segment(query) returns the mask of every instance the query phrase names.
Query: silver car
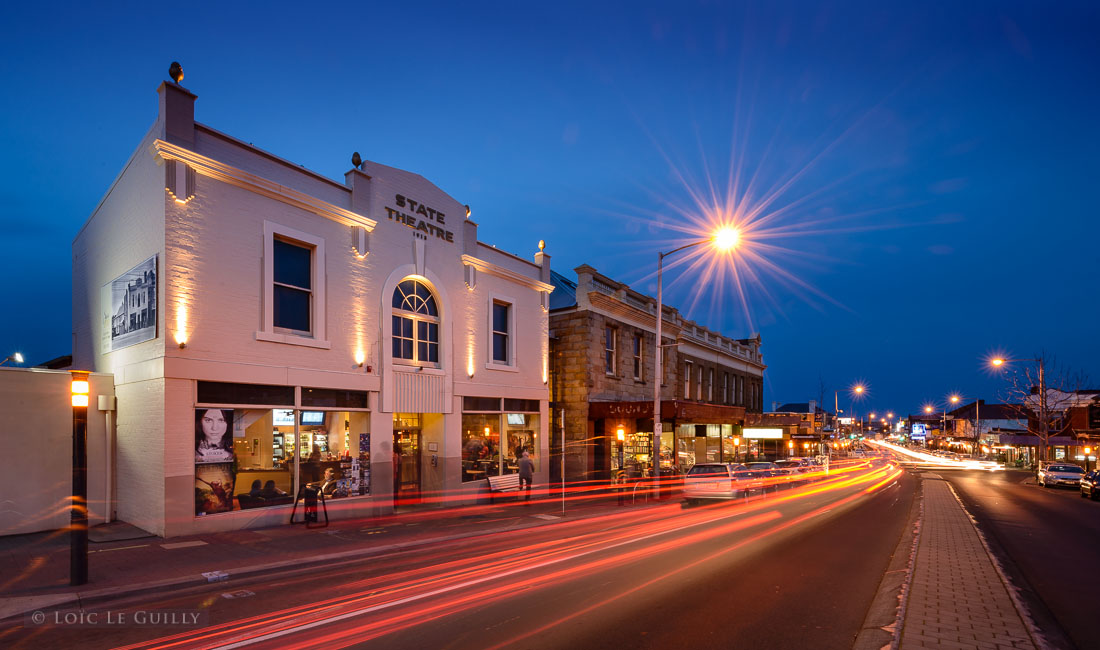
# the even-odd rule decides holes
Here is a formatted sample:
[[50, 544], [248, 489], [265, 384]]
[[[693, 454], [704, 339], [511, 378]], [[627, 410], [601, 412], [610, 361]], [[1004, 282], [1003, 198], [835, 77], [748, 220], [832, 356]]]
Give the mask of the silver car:
[[1081, 478], [1085, 475], [1085, 470], [1079, 466], [1067, 463], [1056, 463], [1040, 467], [1037, 478], [1038, 484], [1044, 487], [1066, 486], [1079, 487]]
[[701, 500], [722, 499], [735, 499], [747, 496], [752, 492], [763, 490], [765, 478], [756, 472], [748, 471], [744, 465], [729, 463], [707, 463], [694, 465], [684, 477], [683, 496], [689, 505]]

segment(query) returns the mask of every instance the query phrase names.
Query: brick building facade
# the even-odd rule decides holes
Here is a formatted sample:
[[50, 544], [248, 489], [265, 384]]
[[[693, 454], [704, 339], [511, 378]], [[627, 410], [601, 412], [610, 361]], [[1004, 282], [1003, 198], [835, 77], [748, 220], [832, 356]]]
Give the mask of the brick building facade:
[[[552, 476], [560, 474], [564, 415], [565, 472], [568, 479], [605, 480], [620, 466], [627, 474], [641, 474], [652, 466], [654, 348], [656, 300], [602, 275], [589, 265], [576, 268], [577, 282], [553, 272], [550, 323], [552, 425], [551, 444], [556, 461], [552, 466]], [[733, 340], [684, 318], [675, 308], [663, 306], [662, 417], [664, 433], [661, 446], [661, 466], [682, 471], [696, 462], [723, 460], [738, 454], [745, 413], [763, 410], [762, 374], [765, 367], [760, 352], [760, 338]]]

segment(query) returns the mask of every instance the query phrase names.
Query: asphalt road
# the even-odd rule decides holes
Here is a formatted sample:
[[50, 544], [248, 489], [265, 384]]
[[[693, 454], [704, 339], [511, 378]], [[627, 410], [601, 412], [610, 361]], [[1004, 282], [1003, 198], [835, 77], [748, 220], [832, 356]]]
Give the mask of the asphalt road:
[[987, 538], [1039, 627], [1054, 648], [1100, 648], [1100, 637], [1096, 625], [1096, 585], [1100, 570], [1100, 503], [1080, 498], [1078, 491], [1065, 488], [1043, 488], [1035, 484], [1033, 473], [1023, 471], [989, 472], [953, 470], [935, 470], [951, 483]]
[[678, 501], [647, 509], [624, 509], [621, 514], [442, 542], [437, 546], [253, 580], [230, 589], [205, 588], [106, 607], [118, 612], [142, 609], [202, 611], [210, 623], [205, 629], [178, 633], [135, 627], [77, 629], [61, 626], [6, 631], [0, 641], [8, 647], [203, 647], [536, 648], [851, 648], [905, 526], [916, 491], [915, 479], [877, 462], [877, 466], [744, 502], [683, 508]]

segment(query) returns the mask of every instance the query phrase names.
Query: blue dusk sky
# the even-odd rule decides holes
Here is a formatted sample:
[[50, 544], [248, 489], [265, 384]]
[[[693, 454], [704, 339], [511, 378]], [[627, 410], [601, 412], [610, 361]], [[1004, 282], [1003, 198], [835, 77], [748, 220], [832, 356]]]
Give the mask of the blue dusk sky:
[[70, 243], [156, 117], [158, 87], [173, 59], [185, 67], [184, 86], [197, 94], [196, 120], [339, 181], [356, 149], [367, 159], [420, 173], [473, 210], [482, 240], [528, 258], [544, 238], [555, 268], [564, 274], [584, 263], [643, 292], [654, 293], [657, 252], [703, 237], [707, 223], [728, 220], [743, 228], [743, 248], [720, 261], [703, 246], [674, 259], [666, 276], [667, 300], [700, 323], [738, 338], [761, 334], [766, 363], [765, 404], [825, 398], [862, 380], [871, 394], [857, 410], [914, 412], [956, 390], [965, 399], [997, 400], [1006, 381], [985, 371], [983, 359], [995, 351], [1022, 358], [1044, 353], [1100, 382], [1100, 229], [1096, 205], [1100, 125], [1100, 5], [1094, 2], [808, 2], [306, 3], [9, 3], [0, 12], [0, 143], [0, 270], [7, 314], [0, 322], [0, 352], [22, 351], [33, 364], [70, 351]]

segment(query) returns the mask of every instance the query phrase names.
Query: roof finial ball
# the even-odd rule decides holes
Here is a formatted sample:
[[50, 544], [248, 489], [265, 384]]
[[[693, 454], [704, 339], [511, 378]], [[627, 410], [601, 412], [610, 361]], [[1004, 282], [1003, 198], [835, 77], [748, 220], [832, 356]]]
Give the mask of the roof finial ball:
[[538, 247], [540, 252], [544, 251], [545, 245], [545, 241], [543, 240], [539, 240]]
[[171, 63], [169, 71], [169, 75], [178, 86], [179, 82], [184, 78], [184, 73], [182, 67], [179, 62], [174, 62]]
[[359, 169], [362, 163], [361, 155], [357, 152], [353, 152], [351, 160], [353, 165], [356, 169]]

